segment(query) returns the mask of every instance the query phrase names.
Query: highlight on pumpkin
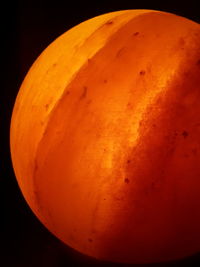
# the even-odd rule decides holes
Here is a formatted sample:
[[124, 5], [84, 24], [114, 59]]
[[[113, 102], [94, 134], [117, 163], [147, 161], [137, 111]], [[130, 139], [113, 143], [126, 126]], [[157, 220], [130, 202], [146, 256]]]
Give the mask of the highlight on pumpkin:
[[59, 37], [46, 48], [31, 67], [22, 84], [13, 110], [10, 134], [10, 143], [13, 166], [19, 186], [29, 206], [41, 222], [57, 237], [69, 246], [82, 253], [101, 260], [130, 263], [146, 263], [168, 261], [185, 257], [199, 252], [200, 248], [200, 188], [200, 138], [200, 108], [199, 104], [200, 92], [200, 27], [197, 23], [176, 15], [159, 11], [147, 10], [123, 10], [102, 15], [86, 21], [71, 29]]

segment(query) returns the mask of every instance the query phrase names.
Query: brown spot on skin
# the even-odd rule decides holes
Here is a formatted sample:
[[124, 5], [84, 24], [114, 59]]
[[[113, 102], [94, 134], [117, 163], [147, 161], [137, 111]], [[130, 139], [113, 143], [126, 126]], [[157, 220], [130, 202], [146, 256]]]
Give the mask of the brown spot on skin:
[[90, 238], [88, 238], [89, 243], [90, 242], [92, 242], [94, 241]]
[[106, 22], [105, 25], [112, 25], [114, 22], [111, 20], [110, 20]]
[[199, 66], [200, 68], [200, 58], [197, 62], [197, 66]]
[[193, 149], [192, 150], [193, 155], [195, 155], [196, 157], [197, 153], [197, 149], [195, 148]]
[[126, 178], [125, 177], [124, 182], [128, 184], [130, 182], [128, 178]]
[[145, 75], [147, 73], [143, 70], [141, 70], [139, 74], [141, 75]]
[[38, 169], [38, 165], [37, 161], [35, 161], [34, 170], [34, 176], [35, 174], [36, 173]]
[[116, 57], [121, 57], [119, 56], [123, 53], [124, 47], [121, 48], [121, 50], [120, 48], [116, 54]]
[[123, 201], [125, 199], [122, 197], [115, 197], [115, 200], [118, 201]]
[[138, 36], [139, 34], [139, 32], [135, 32], [134, 31], [133, 36]]
[[131, 160], [127, 160], [127, 164], [131, 163]]
[[80, 100], [81, 100], [85, 98], [86, 98], [87, 92], [87, 87], [85, 86], [84, 85], [82, 95], [80, 96]]
[[105, 200], [106, 200], [106, 198], [102, 199]]
[[182, 50], [183, 48], [184, 50], [185, 42], [184, 37], [183, 39], [182, 36], [179, 40], [179, 44]]
[[182, 134], [184, 138], [188, 137], [189, 133], [187, 131], [183, 131]]
[[49, 106], [49, 104], [46, 104], [45, 107], [46, 110], [48, 110]]
[[56, 67], [58, 65], [55, 63], [54, 62], [53, 67]]
[[102, 82], [107, 83], [108, 82], [107, 79], [103, 79], [105, 80]]
[[90, 103], [91, 105], [92, 100], [91, 99], [87, 101], [88, 106]]
[[69, 95], [70, 93], [70, 91], [66, 91], [66, 95]]
[[132, 103], [129, 102], [127, 105], [128, 110], [129, 109], [132, 109], [133, 108]]

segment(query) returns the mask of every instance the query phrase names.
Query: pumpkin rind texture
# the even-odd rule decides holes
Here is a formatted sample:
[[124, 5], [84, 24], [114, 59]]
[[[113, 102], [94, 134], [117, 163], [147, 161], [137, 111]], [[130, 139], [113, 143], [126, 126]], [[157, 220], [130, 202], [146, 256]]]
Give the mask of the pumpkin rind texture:
[[19, 186], [29, 206], [42, 223], [56, 236], [66, 244], [84, 254], [106, 261], [133, 263], [146, 263], [166, 261], [182, 258], [200, 251], [200, 119], [200, 26], [195, 22], [173, 14], [150, 10], [125, 10], [110, 13], [93, 18], [78, 25], [57, 38], [36, 60], [23, 81], [12, 114], [10, 138], [12, 160], [14, 169]]

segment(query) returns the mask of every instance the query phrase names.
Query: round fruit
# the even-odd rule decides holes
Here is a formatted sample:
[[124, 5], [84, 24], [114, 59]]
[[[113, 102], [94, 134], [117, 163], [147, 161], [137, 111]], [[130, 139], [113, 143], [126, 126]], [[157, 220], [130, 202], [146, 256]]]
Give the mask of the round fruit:
[[99, 259], [118, 262], [145, 263], [172, 260], [190, 255], [200, 250], [200, 107], [200, 28], [199, 24], [178, 16], [163, 12], [148, 10], [126, 10], [106, 14], [86, 21], [68, 31], [53, 42], [39, 57], [34, 63], [22, 84], [14, 107], [11, 125], [11, 152], [14, 169], [19, 185], [26, 200], [37, 217], [51, 232], [65, 243], [78, 251]]

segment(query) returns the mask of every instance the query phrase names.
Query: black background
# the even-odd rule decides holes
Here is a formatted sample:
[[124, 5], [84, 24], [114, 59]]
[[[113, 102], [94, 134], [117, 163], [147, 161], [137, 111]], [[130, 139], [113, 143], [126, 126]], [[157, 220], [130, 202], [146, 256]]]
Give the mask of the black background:
[[[0, 266], [40, 267], [88, 266], [106, 265], [109, 266], [126, 266], [117, 264], [105, 263], [83, 256], [64, 245], [46, 230], [33, 214], [25, 202], [19, 189], [14, 175], [10, 158], [9, 145], [9, 131], [11, 114], [15, 99], [21, 83], [31, 65], [38, 56], [53, 40], [73, 26], [85, 20], [104, 13], [125, 9], [153, 9], [171, 12], [188, 18], [200, 23], [200, 15], [198, 5], [198, 1], [179, 1], [167, 2], [143, 1], [128, 1], [124, 0], [118, 1], [79, 1], [75, 0], [65, 1], [26, 1], [16, 1], [0, 4], [1, 32], [1, 43], [3, 47], [1, 51], [1, 63], [2, 69], [1, 73], [0, 104], [0, 130], [1, 134], [0, 153], [1, 157], [0, 164], [0, 187], [1, 205], [0, 250]], [[187, 266], [200, 265], [200, 254], [180, 261], [161, 264], [154, 264], [149, 266]]]

